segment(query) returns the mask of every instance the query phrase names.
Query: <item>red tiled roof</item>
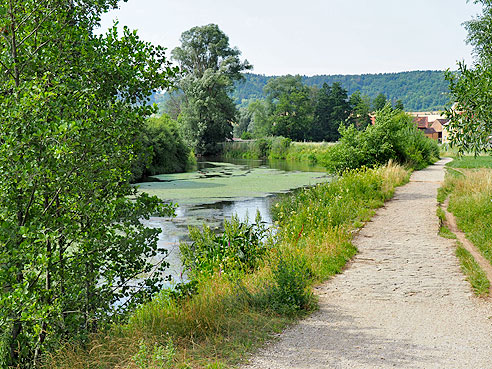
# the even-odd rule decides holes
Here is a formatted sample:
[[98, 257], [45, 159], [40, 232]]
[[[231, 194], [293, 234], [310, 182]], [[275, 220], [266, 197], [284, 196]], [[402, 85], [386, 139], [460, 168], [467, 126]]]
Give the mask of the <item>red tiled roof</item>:
[[416, 117], [415, 116], [414, 121], [419, 129], [423, 129], [428, 128], [429, 124], [428, 119], [428, 117], [424, 116], [426, 117]]

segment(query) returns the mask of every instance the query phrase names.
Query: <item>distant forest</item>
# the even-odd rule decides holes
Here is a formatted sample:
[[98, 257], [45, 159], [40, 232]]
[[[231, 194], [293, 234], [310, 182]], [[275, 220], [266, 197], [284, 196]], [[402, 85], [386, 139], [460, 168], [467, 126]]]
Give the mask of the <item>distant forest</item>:
[[[302, 76], [302, 80], [306, 85], [321, 88], [324, 82], [331, 85], [335, 82], [339, 82], [343, 88], [347, 90], [349, 96], [357, 90], [363, 95], [367, 95], [372, 100], [380, 93], [384, 94], [388, 100], [394, 102], [400, 99], [404, 106], [405, 111], [430, 111], [441, 110], [449, 103], [448, 88], [448, 82], [444, 79], [444, 71], [413, 71], [409, 72], [353, 75], [330, 75]], [[249, 73], [244, 73], [245, 80], [238, 82], [232, 95], [237, 105], [246, 107], [253, 99], [264, 99], [263, 88], [269, 80], [276, 77]]]

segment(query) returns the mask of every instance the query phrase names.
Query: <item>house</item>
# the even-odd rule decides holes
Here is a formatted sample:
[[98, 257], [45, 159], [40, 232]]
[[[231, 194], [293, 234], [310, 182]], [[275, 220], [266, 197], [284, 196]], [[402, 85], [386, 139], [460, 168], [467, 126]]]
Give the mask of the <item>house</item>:
[[411, 112], [413, 113], [408, 113], [414, 117], [414, 121], [418, 129], [422, 131], [428, 137], [436, 140], [440, 143], [449, 143], [447, 125], [450, 119], [446, 119], [441, 113], [437, 112]]

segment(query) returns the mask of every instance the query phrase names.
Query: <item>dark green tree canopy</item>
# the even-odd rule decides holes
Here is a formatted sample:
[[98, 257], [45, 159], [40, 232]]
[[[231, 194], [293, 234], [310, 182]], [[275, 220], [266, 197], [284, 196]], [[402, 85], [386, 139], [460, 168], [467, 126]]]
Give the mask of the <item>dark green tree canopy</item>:
[[311, 98], [311, 92], [309, 88], [303, 84], [300, 76], [294, 76], [288, 75], [270, 80], [264, 88], [264, 92], [266, 96], [266, 106], [269, 116], [268, 120], [269, 134], [286, 137], [295, 140], [300, 140], [309, 139], [309, 130], [311, 125], [313, 108]]
[[[340, 82], [342, 87], [347, 90], [349, 97], [357, 91], [373, 100], [380, 92], [392, 101], [401, 99], [407, 111], [432, 111], [444, 109], [448, 102], [449, 84], [446, 80], [444, 71], [412, 71], [410, 72], [352, 75], [331, 75], [301, 76], [302, 82], [311, 87], [321, 88], [324, 82], [331, 85], [335, 82]], [[263, 91], [264, 86], [277, 76], [267, 76], [250, 73], [245, 73], [245, 81], [240, 81], [236, 83], [233, 96], [237, 104], [244, 106], [256, 99], [264, 98]]]
[[374, 111], [378, 111], [384, 108], [386, 104], [387, 100], [386, 96], [382, 93], [381, 93], [377, 95], [373, 102], [373, 107]]
[[400, 99], [396, 101], [394, 105], [394, 109], [397, 110], [404, 111], [404, 105], [403, 103]]
[[370, 123], [371, 103], [369, 97], [361, 95], [360, 91], [356, 91], [350, 96], [349, 103], [351, 107], [352, 112], [351, 116], [351, 120], [354, 124], [357, 129], [361, 130], [366, 128]]
[[339, 83], [336, 82], [331, 86], [325, 83], [317, 94], [317, 99], [315, 107], [314, 120], [311, 136], [314, 141], [336, 141], [340, 137], [338, 129], [341, 124], [345, 124], [351, 112], [351, 107], [348, 100], [347, 91], [341, 87]]

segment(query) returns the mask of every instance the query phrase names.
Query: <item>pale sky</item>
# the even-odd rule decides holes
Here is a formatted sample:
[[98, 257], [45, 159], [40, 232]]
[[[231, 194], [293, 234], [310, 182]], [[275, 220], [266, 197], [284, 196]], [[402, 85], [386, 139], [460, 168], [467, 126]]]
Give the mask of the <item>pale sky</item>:
[[457, 59], [471, 63], [471, 47], [465, 44], [466, 32], [461, 24], [480, 12], [480, 7], [462, 0], [248, 0], [130, 0], [126, 3], [121, 2], [120, 9], [107, 14], [103, 17], [102, 28], [106, 29], [117, 18], [121, 24], [136, 30], [142, 39], [168, 48], [168, 56], [172, 49], [180, 44], [179, 40], [181, 33], [193, 27], [214, 23], [229, 37], [231, 46], [236, 46], [254, 67], [253, 72], [268, 75], [300, 74], [305, 75], [328, 74], [355, 74], [397, 72], [415, 70], [432, 70], [455, 69]]

